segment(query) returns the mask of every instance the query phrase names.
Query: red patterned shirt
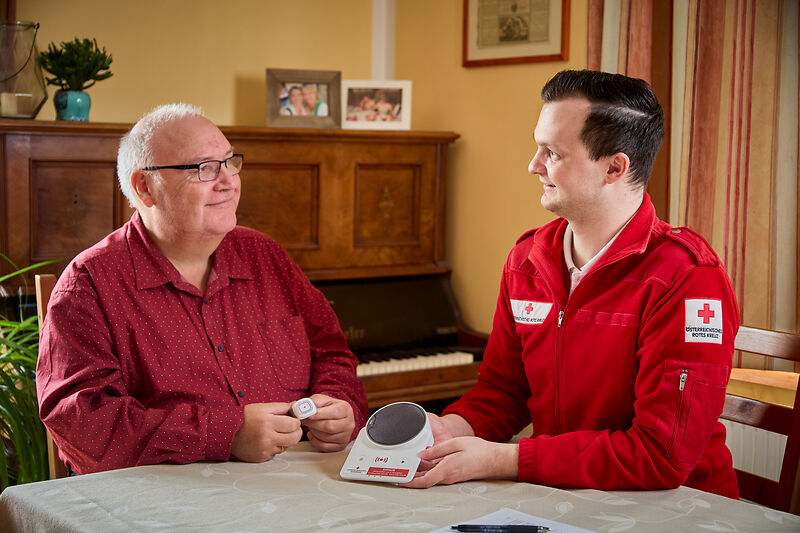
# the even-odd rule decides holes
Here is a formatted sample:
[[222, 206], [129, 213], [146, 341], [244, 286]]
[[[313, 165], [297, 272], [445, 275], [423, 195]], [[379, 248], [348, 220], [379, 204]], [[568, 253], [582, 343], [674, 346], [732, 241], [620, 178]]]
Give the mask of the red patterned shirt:
[[226, 236], [212, 256], [212, 267], [205, 295], [185, 280], [151, 240], [137, 212], [129, 222], [99, 243], [76, 257], [62, 274], [51, 297], [41, 339], [37, 376], [41, 418], [52, 434], [64, 462], [77, 474], [154, 463], [187, 463], [202, 460], [228, 460], [234, 436], [243, 423], [243, 406], [249, 403], [291, 401], [319, 392], [351, 403], [357, 424], [353, 436], [364, 424], [368, 413], [363, 385], [356, 376], [357, 359], [350, 353], [333, 310], [280, 245], [259, 232], [238, 226]]

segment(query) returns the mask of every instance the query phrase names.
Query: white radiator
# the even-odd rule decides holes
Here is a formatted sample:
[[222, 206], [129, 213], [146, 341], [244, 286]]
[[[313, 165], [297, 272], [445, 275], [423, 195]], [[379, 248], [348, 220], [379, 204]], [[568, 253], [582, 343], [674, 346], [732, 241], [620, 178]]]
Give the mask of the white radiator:
[[720, 420], [726, 428], [726, 443], [732, 454], [734, 467], [775, 481], [779, 480], [787, 438], [786, 436], [761, 429], [726, 420]]

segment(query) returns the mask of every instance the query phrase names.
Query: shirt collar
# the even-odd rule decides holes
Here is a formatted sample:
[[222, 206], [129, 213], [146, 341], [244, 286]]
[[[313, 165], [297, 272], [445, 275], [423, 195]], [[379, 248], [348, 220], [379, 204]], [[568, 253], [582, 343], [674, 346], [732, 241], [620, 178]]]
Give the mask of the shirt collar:
[[[128, 224], [127, 237], [130, 254], [135, 271], [137, 289], [142, 290], [162, 286], [170, 282], [179, 289], [194, 293], [198, 292], [196, 288], [189, 284], [153, 241], [148, 232], [137, 209], [133, 214]], [[253, 279], [252, 271], [232, 244], [229, 232], [212, 255], [212, 268], [209, 278], [207, 293], [227, 285], [230, 278], [239, 279]]]
[[584, 273], [588, 272], [598, 261], [602, 255], [606, 252], [629, 223], [633, 217], [632, 215], [620, 229], [582, 268], [578, 268], [574, 263], [573, 256], [573, 232], [568, 222], [563, 237], [563, 249], [564, 259], [569, 272], [578, 271]]

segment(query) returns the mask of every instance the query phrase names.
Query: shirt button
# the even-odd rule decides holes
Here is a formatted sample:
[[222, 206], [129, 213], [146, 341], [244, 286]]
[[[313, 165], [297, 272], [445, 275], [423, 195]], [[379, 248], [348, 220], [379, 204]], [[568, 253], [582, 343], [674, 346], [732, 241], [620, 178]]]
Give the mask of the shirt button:
[[243, 397], [245, 396], [244, 392], [240, 391], [238, 391], [237, 394], [239, 397]]
[[203, 303], [207, 305], [208, 303], [209, 305], [209, 300], [207, 299], [205, 299]]
[[221, 345], [217, 347], [217, 348], [219, 352], [223, 352], [224, 351], [224, 347]]

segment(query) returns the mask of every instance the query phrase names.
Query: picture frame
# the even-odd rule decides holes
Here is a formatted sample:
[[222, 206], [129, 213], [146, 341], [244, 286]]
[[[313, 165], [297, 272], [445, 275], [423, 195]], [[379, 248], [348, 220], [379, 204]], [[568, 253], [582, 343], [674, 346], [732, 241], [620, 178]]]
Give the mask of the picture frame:
[[[266, 68], [267, 102], [266, 126], [273, 127], [336, 129], [340, 128], [341, 118], [341, 71], [286, 69]], [[298, 100], [298, 92], [301, 96]]]
[[412, 82], [407, 80], [343, 80], [342, 85], [342, 129], [351, 129], [409, 130], [411, 126], [411, 104]]
[[486, 66], [553, 61], [566, 61], [568, 56], [570, 0], [463, 0], [462, 67]]

